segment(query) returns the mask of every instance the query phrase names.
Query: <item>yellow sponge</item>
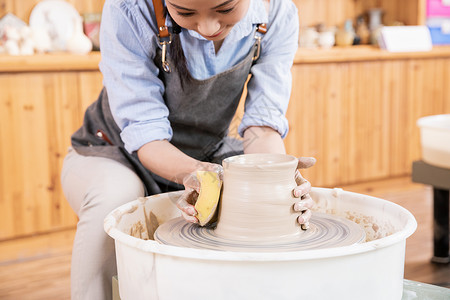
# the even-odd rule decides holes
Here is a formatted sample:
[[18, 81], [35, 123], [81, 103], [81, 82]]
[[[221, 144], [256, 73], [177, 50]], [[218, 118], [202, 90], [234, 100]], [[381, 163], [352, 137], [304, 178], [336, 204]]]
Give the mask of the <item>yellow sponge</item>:
[[216, 172], [206, 171], [197, 171], [196, 175], [201, 185], [199, 195], [195, 205], [195, 209], [197, 210], [197, 217], [199, 221], [199, 225], [202, 226], [206, 225], [214, 217], [219, 201], [220, 194], [222, 185], [222, 181]]

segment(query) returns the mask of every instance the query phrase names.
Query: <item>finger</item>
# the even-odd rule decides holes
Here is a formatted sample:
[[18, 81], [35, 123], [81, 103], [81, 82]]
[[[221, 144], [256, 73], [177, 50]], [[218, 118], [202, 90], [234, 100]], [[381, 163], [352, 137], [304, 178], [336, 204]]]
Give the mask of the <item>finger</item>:
[[311, 210], [308, 209], [303, 212], [302, 213], [297, 219], [298, 223], [300, 224], [304, 224], [308, 223], [310, 219], [312, 214]]
[[190, 174], [184, 178], [183, 183], [184, 186], [193, 189], [198, 193], [200, 192], [200, 183], [197, 178], [196, 175], [191, 173], [192, 174]]
[[296, 183], [298, 184], [293, 190], [293, 196], [298, 198], [302, 197], [307, 194], [311, 191], [311, 183], [308, 181], [304, 179], [304, 181], [300, 183]]
[[301, 185], [303, 183], [307, 181], [301, 174], [299, 170], [296, 170], [295, 175], [295, 180], [297, 185]]
[[182, 211], [182, 215], [185, 220], [190, 223], [198, 223], [198, 219], [196, 217], [192, 216], [189, 215]]
[[304, 169], [312, 167], [316, 162], [316, 159], [313, 157], [299, 157], [298, 160], [298, 164], [297, 168], [300, 169]]
[[312, 198], [308, 195], [305, 198], [300, 201], [295, 203], [294, 206], [294, 211], [300, 212], [313, 208], [314, 204], [314, 202]]
[[194, 189], [189, 188], [185, 190], [176, 203], [176, 205], [180, 210], [188, 215], [193, 216], [197, 215], [197, 211], [195, 209], [193, 205], [188, 202], [190, 200], [194, 197], [194, 193], [196, 193]]
[[307, 223], [301, 224], [301, 229], [303, 230], [307, 230], [311, 227], [310, 226], [309, 222], [305, 222]]
[[212, 163], [203, 163], [201, 168], [202, 170], [214, 172], [218, 174], [220, 179], [222, 179], [223, 175], [223, 168], [220, 164]]
[[209, 166], [207, 170], [210, 171], [214, 172], [218, 174], [221, 179], [223, 175], [223, 167], [221, 165], [217, 164], [211, 164], [213, 163], [209, 164]]

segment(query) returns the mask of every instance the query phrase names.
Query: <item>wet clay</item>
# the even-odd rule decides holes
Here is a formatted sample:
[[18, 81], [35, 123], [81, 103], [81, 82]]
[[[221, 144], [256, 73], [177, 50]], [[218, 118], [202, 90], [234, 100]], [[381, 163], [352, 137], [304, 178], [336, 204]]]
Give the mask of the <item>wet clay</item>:
[[216, 228], [201, 227], [195, 224], [186, 223], [182, 218], [173, 219], [162, 224], [155, 233], [154, 238], [161, 243], [185, 247], [232, 251], [292, 251], [327, 248], [341, 246], [350, 245], [364, 241], [365, 235], [362, 227], [344, 218], [320, 213], [314, 214], [311, 220], [310, 229], [303, 231], [297, 221], [298, 213], [293, 210], [293, 206], [300, 199], [293, 197], [292, 192], [296, 185], [294, 177], [298, 162], [297, 158], [288, 155], [276, 154], [251, 154], [231, 157], [224, 161], [223, 192], [220, 204], [217, 224]]
[[139, 221], [131, 226], [129, 234], [134, 237], [146, 240], [154, 240], [154, 234], [158, 227], [159, 227], [159, 223], [155, 214], [151, 211], [147, 214], [145, 207], [144, 206], [143, 212], [144, 210], [145, 226], [143, 225], [141, 221]]
[[293, 210], [293, 206], [299, 199], [293, 197], [292, 192], [296, 185], [294, 177], [298, 162], [296, 157], [278, 154], [252, 154], [250, 155], [241, 155], [228, 158], [223, 163], [224, 174], [223, 179], [223, 193], [220, 205], [217, 227], [214, 231], [216, 235], [226, 239], [249, 240], [262, 242], [266, 241], [270, 243], [273, 238], [287, 238], [299, 235], [302, 231], [300, 226], [296, 220], [299, 214]]
[[355, 223], [340, 217], [321, 213], [314, 213], [310, 223], [310, 228], [295, 236], [286, 235], [263, 240], [247, 239], [249, 240], [235, 239], [232, 236], [227, 238], [217, 235], [217, 231], [212, 228], [202, 227], [195, 224], [187, 223], [182, 217], [173, 219], [161, 225], [156, 232], [154, 236], [155, 240], [163, 244], [191, 248], [205, 249], [223, 251], [248, 252], [267, 252], [294, 251], [318, 249], [323, 249], [351, 245], [363, 242], [365, 239], [365, 234], [362, 228]]

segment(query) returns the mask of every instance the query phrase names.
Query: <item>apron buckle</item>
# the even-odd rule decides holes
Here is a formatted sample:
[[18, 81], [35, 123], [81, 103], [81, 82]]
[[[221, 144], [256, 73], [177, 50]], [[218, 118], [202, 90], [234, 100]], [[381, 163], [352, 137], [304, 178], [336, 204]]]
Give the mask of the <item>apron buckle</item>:
[[255, 61], [259, 58], [260, 54], [261, 44], [261, 36], [255, 35], [256, 43], [256, 47], [255, 54], [252, 59], [254, 61]]
[[162, 47], [162, 66], [164, 71], [168, 73], [172, 72], [171, 71], [169, 63], [166, 59], [167, 45], [171, 44], [172, 40], [172, 35], [170, 34], [168, 35], [170, 36], [162, 39], [158, 36], [159, 42]]

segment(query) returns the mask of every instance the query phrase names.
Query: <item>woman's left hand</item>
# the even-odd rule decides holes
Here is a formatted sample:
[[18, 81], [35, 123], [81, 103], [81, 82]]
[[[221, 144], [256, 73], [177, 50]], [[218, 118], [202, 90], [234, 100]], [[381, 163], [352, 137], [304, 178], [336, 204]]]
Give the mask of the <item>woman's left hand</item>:
[[302, 229], [305, 230], [309, 228], [309, 221], [312, 214], [311, 209], [315, 203], [309, 194], [311, 187], [310, 182], [303, 178], [299, 170], [300, 169], [305, 169], [311, 167], [316, 163], [316, 159], [312, 157], [299, 157], [298, 160], [298, 164], [297, 169], [295, 175], [295, 180], [297, 184], [293, 191], [294, 197], [301, 199], [294, 204], [294, 211], [301, 212], [301, 215], [297, 219], [298, 223], [301, 224]]

